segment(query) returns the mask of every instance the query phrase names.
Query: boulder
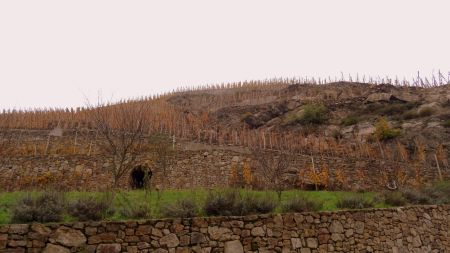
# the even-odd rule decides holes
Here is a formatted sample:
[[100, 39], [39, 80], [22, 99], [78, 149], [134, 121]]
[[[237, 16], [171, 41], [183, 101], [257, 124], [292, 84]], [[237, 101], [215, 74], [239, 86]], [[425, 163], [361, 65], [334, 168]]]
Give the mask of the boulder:
[[419, 114], [423, 113], [426, 110], [430, 110], [434, 112], [439, 111], [441, 108], [440, 104], [437, 102], [434, 102], [430, 103], [424, 104], [420, 106], [419, 105], [418, 112]]
[[399, 100], [407, 102], [416, 102], [420, 101], [420, 97], [418, 95], [409, 93], [407, 92], [402, 91], [398, 91], [393, 93], [393, 96]]
[[204, 234], [197, 232], [192, 232], [190, 240], [191, 244], [198, 244], [202, 243], [206, 241], [206, 238]]
[[56, 230], [52, 236], [52, 238], [56, 240], [56, 242], [68, 247], [79, 247], [85, 244], [87, 240], [83, 233], [82, 233], [78, 230], [77, 230], [62, 226]]
[[318, 240], [315, 238], [307, 238], [306, 241], [307, 247], [312, 248], [318, 248]]
[[371, 124], [367, 122], [362, 123], [358, 124], [357, 129], [358, 127], [358, 135], [361, 136], [366, 136], [374, 133], [375, 131], [375, 127]]
[[374, 94], [370, 94], [365, 101], [366, 102], [372, 103], [375, 102], [387, 102], [389, 101], [393, 98], [392, 94], [388, 93], [372, 93]]
[[260, 236], [258, 237], [263, 237], [265, 234], [265, 232], [263, 228], [261, 227], [256, 227], [251, 230], [251, 235], [256, 237]]
[[354, 130], [355, 126], [353, 125], [345, 127], [344, 126], [341, 130], [341, 134], [345, 135], [347, 134], [351, 134]]
[[219, 227], [216, 226], [212, 227], [208, 227], [208, 233], [209, 235], [212, 240], [220, 240], [228, 236], [229, 234], [231, 237], [231, 230], [227, 228]]
[[291, 242], [292, 246], [293, 249], [297, 249], [302, 247], [302, 243], [300, 238], [291, 238]]
[[224, 251], [224, 253], [244, 253], [243, 247], [240, 241], [238, 240], [233, 240], [235, 241], [231, 241], [225, 242]]
[[117, 243], [113, 244], [100, 244], [97, 248], [97, 253], [120, 253], [121, 251], [121, 245]]
[[46, 248], [41, 252], [46, 253], [70, 253], [70, 250], [64, 247], [57, 245], [51, 244], [47, 244]]
[[344, 231], [343, 226], [340, 222], [335, 220], [335, 221], [332, 222], [330, 226], [329, 231], [332, 233], [343, 233]]
[[13, 224], [9, 226], [9, 228], [8, 232], [11, 234], [26, 234], [28, 232], [29, 226], [30, 225], [24, 224]]
[[155, 251], [152, 252], [157, 253], [168, 253], [168, 251], [164, 249], [158, 248], [160, 249], [156, 249]]
[[51, 229], [39, 223], [33, 223], [31, 226], [31, 230], [36, 233], [43, 236], [47, 236], [51, 233]]
[[8, 239], [8, 235], [6, 234], [0, 234], [0, 250], [3, 249], [5, 249], [7, 245]]
[[178, 238], [175, 234], [171, 233], [163, 237], [159, 240], [159, 242], [161, 245], [165, 245], [170, 248], [172, 248], [177, 247], [180, 243], [179, 239]]

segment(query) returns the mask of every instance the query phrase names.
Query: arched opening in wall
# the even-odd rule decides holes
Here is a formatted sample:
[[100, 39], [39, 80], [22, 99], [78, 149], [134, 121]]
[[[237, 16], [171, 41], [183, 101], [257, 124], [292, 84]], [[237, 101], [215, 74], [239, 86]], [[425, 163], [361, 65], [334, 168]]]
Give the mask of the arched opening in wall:
[[131, 172], [130, 179], [131, 188], [134, 189], [143, 189], [146, 183], [146, 181], [148, 182], [151, 178], [152, 174], [151, 170], [147, 167], [143, 165], [139, 165], [134, 168]]
[[304, 190], [307, 191], [321, 191], [326, 189], [325, 185], [321, 184], [317, 184], [317, 188], [315, 184], [305, 184], [304, 186]]

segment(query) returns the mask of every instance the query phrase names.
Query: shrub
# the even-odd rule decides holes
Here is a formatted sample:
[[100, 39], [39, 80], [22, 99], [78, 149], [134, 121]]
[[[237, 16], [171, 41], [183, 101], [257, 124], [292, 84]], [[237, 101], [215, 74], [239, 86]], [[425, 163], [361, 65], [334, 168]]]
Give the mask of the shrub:
[[420, 205], [426, 204], [430, 204], [430, 198], [423, 192], [418, 190], [412, 189], [410, 189], [406, 188], [408, 189], [403, 189], [400, 191], [402, 195], [406, 200], [408, 203], [413, 204], [422, 204]]
[[127, 192], [119, 192], [119, 193], [116, 198], [116, 205], [120, 205], [119, 213], [123, 218], [140, 219], [146, 218], [150, 218], [151, 214], [151, 209], [149, 203], [149, 201], [139, 202], [133, 201], [133, 200]]
[[337, 203], [337, 207], [343, 209], [358, 209], [369, 208], [374, 207], [374, 203], [370, 200], [363, 197], [365, 196], [362, 195], [352, 195], [348, 196], [345, 196], [340, 199]]
[[359, 120], [358, 117], [354, 116], [348, 116], [343, 119], [342, 118], [341, 125], [345, 126], [349, 126], [357, 124]]
[[416, 102], [408, 102], [406, 103], [397, 103], [389, 104], [374, 111], [378, 111], [383, 115], [390, 115], [388, 116], [395, 115], [400, 115], [418, 106], [420, 104]]
[[240, 196], [239, 192], [235, 190], [220, 192], [210, 192], [207, 197], [205, 201], [203, 209], [207, 215], [216, 216], [221, 216], [240, 215], [242, 211], [242, 205], [241, 207], [242, 202], [239, 201]]
[[125, 208], [122, 208], [120, 211], [120, 215], [125, 218], [139, 219], [146, 218], [150, 218], [151, 214], [151, 210], [149, 206], [150, 205], [144, 204], [131, 205]]
[[450, 204], [450, 182], [443, 182], [435, 185], [426, 187], [423, 189], [423, 193], [428, 197], [430, 202], [434, 204]]
[[236, 190], [230, 190], [232, 191], [220, 192], [211, 192], [208, 196], [205, 202], [203, 209], [207, 215], [220, 216], [240, 215], [259, 214], [270, 213], [276, 208], [277, 204], [276, 199], [267, 196], [261, 197], [254, 195], [256, 194], [248, 193], [242, 195]]
[[302, 115], [299, 120], [299, 123], [306, 124], [321, 124], [325, 123], [327, 119], [326, 115], [327, 111], [327, 109], [324, 105], [318, 104], [310, 104], [304, 106], [304, 110]]
[[406, 199], [400, 191], [394, 191], [392, 192], [388, 192], [383, 194], [383, 198], [385, 203], [392, 206], [403, 206], [407, 204], [407, 200]]
[[423, 109], [418, 112], [420, 113], [418, 113], [420, 117], [425, 117], [433, 115], [435, 113], [435, 109], [431, 107], [427, 107], [423, 108]]
[[381, 114], [386, 115], [396, 115], [404, 113], [407, 109], [407, 108], [405, 105], [401, 104], [390, 104], [381, 109]]
[[401, 134], [399, 133], [401, 133], [399, 129], [394, 129], [390, 127], [386, 119], [382, 117], [381, 117], [377, 123], [375, 127], [376, 128], [374, 133], [375, 137], [379, 140], [387, 140], [395, 138]]
[[111, 206], [112, 200], [107, 197], [102, 198], [98, 199], [92, 196], [87, 197], [83, 197], [74, 202], [69, 205], [69, 214], [74, 217], [81, 221], [97, 221], [105, 218], [112, 215], [114, 212]]
[[419, 116], [418, 112], [415, 110], [410, 110], [403, 114], [403, 119], [407, 120], [412, 119], [420, 117]]
[[450, 120], [446, 120], [445, 122], [444, 120], [443, 126], [447, 128], [450, 128]]
[[246, 113], [242, 114], [241, 119], [241, 121], [246, 122], [254, 115], [250, 112], [244, 112]]
[[267, 196], [263, 197], [257, 197], [256, 195], [252, 194], [248, 194], [241, 200], [242, 202], [243, 208], [242, 215], [259, 214], [264, 214], [273, 212], [277, 205], [277, 203], [276, 199]]
[[59, 192], [45, 192], [35, 197], [28, 195], [23, 198], [18, 200], [12, 207], [12, 222], [17, 223], [40, 222], [44, 223], [49, 222], [54, 222], [61, 221], [63, 217], [63, 213], [65, 208], [65, 199], [63, 194]]
[[323, 202], [315, 200], [310, 199], [303, 196], [298, 196], [296, 197], [291, 199], [286, 202], [282, 207], [283, 212], [305, 212], [318, 211], [322, 208], [323, 204]]
[[283, 120], [283, 124], [286, 125], [290, 125], [295, 124], [301, 122], [302, 116], [303, 115], [298, 112], [290, 112], [292, 113], [287, 113]]
[[166, 205], [161, 208], [161, 212], [164, 217], [183, 218], [188, 218], [197, 216], [198, 212], [198, 208], [197, 205], [195, 201], [191, 199], [183, 199], [179, 200], [175, 201], [177, 202], [171, 203]]
[[402, 189], [402, 190], [386, 194], [385, 193], [384, 199], [387, 204], [395, 206], [399, 206], [409, 204], [417, 204], [421, 205], [426, 204], [450, 204], [450, 183], [444, 182], [445, 183], [440, 183], [430, 186], [425, 187], [419, 190], [411, 189]]

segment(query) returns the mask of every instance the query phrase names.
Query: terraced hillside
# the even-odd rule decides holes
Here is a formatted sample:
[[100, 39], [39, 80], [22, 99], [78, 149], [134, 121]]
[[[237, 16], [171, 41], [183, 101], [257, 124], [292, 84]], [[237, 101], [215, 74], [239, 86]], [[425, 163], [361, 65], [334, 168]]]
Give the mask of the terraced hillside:
[[[450, 118], [450, 85], [446, 84], [423, 86], [398, 85], [382, 83], [339, 82], [315, 83], [300, 82], [296, 80], [269, 80], [269, 81], [237, 83], [177, 91], [163, 95], [82, 108], [61, 110], [7, 111], [0, 115], [2, 139], [0, 152], [10, 169], [15, 163], [10, 159], [29, 158], [47, 156], [81, 156], [91, 161], [93, 156], [106, 161], [109, 155], [99, 148], [105, 140], [99, 132], [93, 118], [98, 108], [107, 113], [111, 129], [118, 128], [117, 124], [120, 113], [137, 107], [146, 108], [146, 136], [158, 134], [166, 136], [170, 146], [177, 149], [179, 160], [170, 165], [173, 169], [160, 175], [172, 178], [171, 187], [182, 188], [187, 185], [205, 187], [216, 186], [198, 182], [220, 181], [217, 177], [225, 178], [220, 186], [231, 184], [230, 173], [242, 176], [242, 172], [233, 172], [235, 162], [240, 166], [249, 166], [256, 169], [252, 172], [258, 176], [258, 162], [255, 154], [287, 152], [303, 158], [287, 173], [296, 178], [301, 177], [308, 178], [307, 182], [316, 181], [326, 173], [330, 177], [338, 178], [340, 168], [346, 171], [347, 177], [353, 182], [373, 174], [379, 176], [383, 186], [390, 181], [417, 183], [442, 179], [449, 176]], [[191, 168], [205, 163], [200, 157], [216, 157], [208, 164], [219, 170], [210, 181], [206, 171], [217, 171], [205, 165], [197, 170]], [[186, 182], [182, 180], [185, 171], [190, 171], [192, 177], [205, 177], [197, 182]], [[154, 159], [142, 155], [139, 162], [143, 162]], [[291, 180], [291, 184], [299, 185], [298, 180]], [[17, 176], [9, 169], [10, 177]]]

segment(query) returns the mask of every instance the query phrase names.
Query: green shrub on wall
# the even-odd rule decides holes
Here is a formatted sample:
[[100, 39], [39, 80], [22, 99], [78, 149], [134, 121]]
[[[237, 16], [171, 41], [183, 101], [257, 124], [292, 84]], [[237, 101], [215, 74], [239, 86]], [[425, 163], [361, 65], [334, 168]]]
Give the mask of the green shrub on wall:
[[296, 196], [295, 198], [291, 199], [285, 203], [282, 207], [283, 212], [304, 212], [319, 211], [322, 207], [324, 202], [310, 198], [308, 198], [304, 196]]
[[357, 116], [349, 115], [351, 116], [348, 116], [343, 119], [342, 118], [341, 125], [345, 126], [349, 126], [354, 125], [358, 123], [359, 119]]
[[447, 128], [450, 128], [450, 120], [446, 120], [445, 122], [444, 120], [443, 126]]
[[62, 221], [65, 208], [65, 199], [63, 194], [58, 192], [45, 192], [36, 196], [28, 195], [20, 199], [13, 205], [12, 210], [12, 221], [15, 223], [42, 222], [42, 223], [51, 222], [55, 222]]
[[366, 198], [365, 199], [363, 195], [352, 195], [348, 196], [345, 196], [337, 202], [337, 207], [341, 209], [358, 209], [369, 208], [374, 207], [374, 202]]
[[107, 197], [104, 197], [100, 199], [92, 196], [83, 197], [70, 204], [68, 209], [68, 213], [75, 218], [80, 221], [88, 221], [90, 220], [95, 221], [100, 220], [112, 215], [114, 211], [111, 206], [112, 200]]
[[309, 104], [304, 107], [304, 111], [302, 116], [300, 119], [300, 123], [305, 124], [322, 124], [326, 122], [327, 118], [326, 113], [327, 113], [327, 109], [324, 105], [320, 104]]
[[380, 140], [387, 140], [392, 139], [398, 137], [401, 133], [400, 129], [394, 129], [390, 127], [388, 122], [387, 121], [384, 117], [381, 117], [375, 126], [375, 130], [374, 134], [377, 139]]
[[161, 213], [164, 217], [181, 218], [189, 218], [193, 217], [198, 216], [198, 208], [197, 204], [195, 200], [186, 198], [187, 199], [181, 199], [174, 201], [176, 202], [166, 204], [161, 207]]

